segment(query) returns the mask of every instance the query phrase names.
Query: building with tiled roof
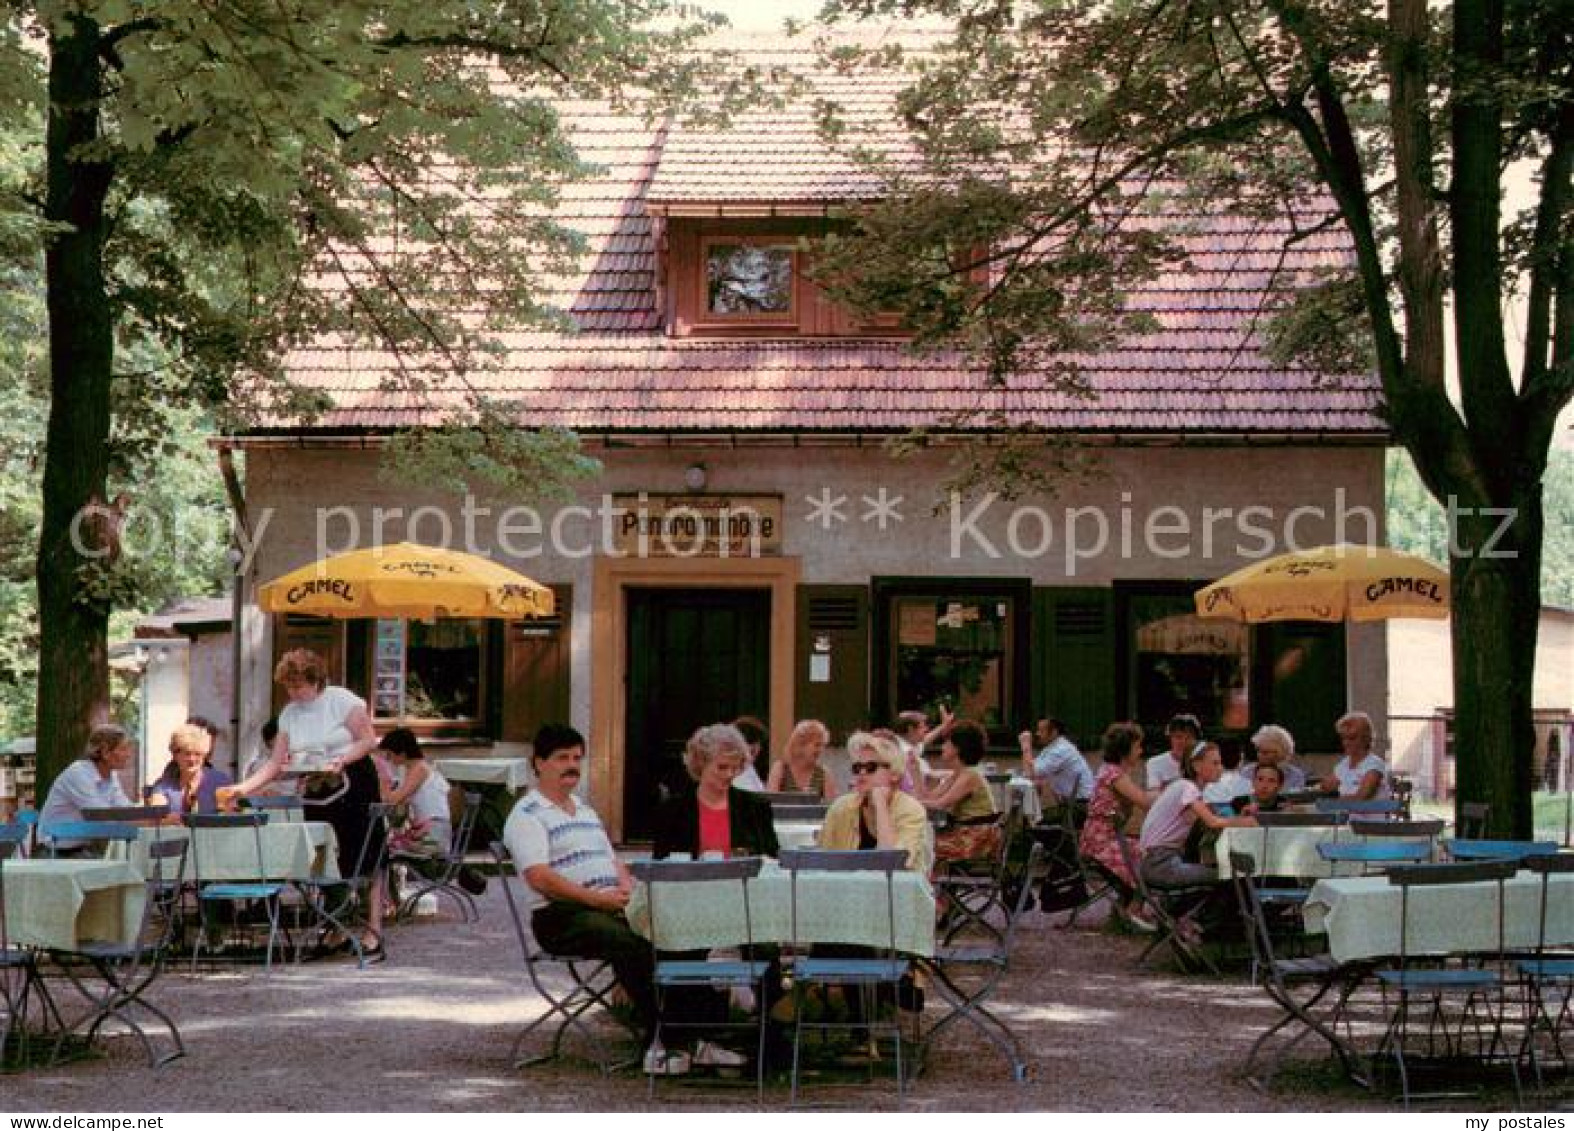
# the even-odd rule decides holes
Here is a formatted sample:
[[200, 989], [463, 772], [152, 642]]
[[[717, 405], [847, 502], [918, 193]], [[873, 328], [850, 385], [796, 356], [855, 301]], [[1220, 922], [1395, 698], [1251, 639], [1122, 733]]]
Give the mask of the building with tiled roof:
[[[1091, 396], [1059, 391], [1031, 372], [992, 385], [960, 354], [914, 354], [890, 324], [862, 324], [832, 306], [807, 277], [797, 242], [838, 210], [880, 194], [876, 176], [818, 135], [811, 98], [746, 112], [725, 130], [643, 120], [586, 102], [562, 107], [591, 177], [565, 187], [554, 215], [588, 241], [577, 272], [550, 280], [547, 295], [577, 329], [507, 333], [498, 365], [470, 374], [462, 391], [393, 392], [390, 357], [325, 341], [287, 358], [291, 378], [331, 400], [310, 424], [275, 417], [245, 436], [247, 508], [273, 517], [252, 572], [261, 581], [329, 551], [372, 540], [379, 508], [383, 540], [464, 541], [466, 508], [490, 512], [470, 528], [472, 547], [559, 587], [559, 617], [536, 627], [253, 619], [248, 634], [250, 714], [264, 717], [270, 657], [303, 640], [329, 651], [344, 679], [369, 697], [378, 725], [415, 717], [430, 734], [471, 742], [523, 742], [542, 720], [567, 717], [590, 736], [593, 792], [616, 829], [639, 836], [658, 788], [678, 786], [681, 738], [698, 723], [748, 713], [764, 718], [779, 741], [797, 717], [824, 717], [836, 733], [946, 700], [984, 721], [1003, 744], [1037, 713], [1060, 714], [1086, 750], [1116, 717], [1156, 724], [1183, 708], [1225, 734], [1268, 720], [1299, 726], [1303, 750], [1331, 741], [1331, 720], [1351, 704], [1381, 714], [1385, 685], [1379, 634], [1256, 628], [1219, 652], [1219, 634], [1196, 634], [1192, 651], [1154, 652], [1140, 647], [1138, 628], [1188, 611], [1190, 589], [1283, 545], [1381, 537], [1384, 433], [1375, 378], [1337, 380], [1268, 358], [1260, 334], [1270, 271], [1309, 275], [1348, 256], [1336, 226], [1286, 246], [1287, 229], [1225, 216], [1177, 216], [1190, 257], [1129, 299], [1156, 327], [1078, 364]], [[524, 426], [574, 429], [605, 470], [569, 504], [409, 495], [377, 475], [380, 437], [441, 422], [477, 393], [517, 404]], [[1089, 442], [1053, 497], [952, 499], [952, 433], [985, 433], [1006, 424]], [[901, 76], [812, 75], [852, 122], [896, 137], [888, 112]], [[721, 554], [715, 538], [684, 542], [686, 526], [716, 531], [746, 509], [761, 545]], [[740, 46], [761, 68], [801, 64], [803, 48], [764, 38]], [[927, 428], [939, 441], [910, 457], [893, 455], [886, 439]]]

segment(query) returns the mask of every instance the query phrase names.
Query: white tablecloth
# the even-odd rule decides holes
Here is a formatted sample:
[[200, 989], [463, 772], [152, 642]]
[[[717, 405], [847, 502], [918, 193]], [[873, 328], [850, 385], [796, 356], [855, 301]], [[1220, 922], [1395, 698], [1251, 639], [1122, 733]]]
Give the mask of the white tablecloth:
[[430, 759], [434, 767], [449, 781], [457, 783], [501, 785], [514, 792], [528, 787], [533, 781], [529, 759], [516, 757], [483, 758], [455, 757]]
[[[1400, 951], [1401, 889], [1381, 876], [1323, 879], [1314, 886], [1303, 909], [1307, 930], [1328, 935], [1330, 953], [1338, 962], [1395, 955]], [[1496, 884], [1469, 884], [1411, 887], [1407, 952], [1462, 953], [1491, 951], [1497, 948]], [[1537, 943], [1541, 876], [1523, 871], [1505, 884], [1505, 931], [1508, 948], [1531, 949]], [[1546, 925], [1549, 943], [1574, 944], [1574, 876], [1553, 876]]]
[[1010, 799], [1013, 794], [1020, 799], [1024, 818], [1028, 824], [1036, 824], [1042, 818], [1042, 805], [1035, 785], [1030, 779], [1013, 774], [1009, 782], [1000, 783], [994, 782], [989, 783], [997, 811], [1002, 812], [1007, 811]]
[[[1290, 878], [1317, 879], [1338, 876], [1358, 876], [1367, 870], [1360, 862], [1339, 862], [1337, 866], [1322, 858], [1317, 847], [1320, 843], [1380, 842], [1401, 843], [1424, 841], [1430, 838], [1370, 838], [1354, 836], [1346, 825], [1326, 827], [1228, 828], [1221, 830], [1216, 845], [1216, 856], [1220, 879], [1231, 879], [1234, 873], [1229, 860], [1229, 852], [1241, 852], [1253, 857], [1258, 875]], [[1268, 849], [1265, 863], [1264, 842]]]
[[[883, 946], [889, 941], [885, 876], [872, 873], [803, 873], [799, 877], [799, 917], [797, 941]], [[746, 941], [744, 910], [736, 881], [663, 886], [660, 893], [658, 946], [672, 950], [697, 950], [738, 945]], [[935, 899], [926, 878], [911, 872], [896, 873], [894, 887], [897, 948], [905, 953], [929, 957], [934, 951]], [[749, 885], [749, 910], [754, 942], [794, 942], [790, 874], [768, 860], [758, 878]], [[649, 894], [644, 884], [638, 884], [628, 905], [628, 919], [635, 930], [649, 937]]]
[[124, 860], [74, 859], [17, 859], [4, 863], [5, 913], [10, 944], [72, 950], [85, 942], [132, 942], [141, 923], [146, 889], [141, 875]]
[[[147, 845], [154, 839], [187, 839], [194, 830], [200, 838], [186, 862], [187, 879], [196, 880], [199, 861], [202, 881], [240, 881], [257, 879], [257, 851], [253, 829], [243, 828], [190, 830], [179, 826], [141, 827], [129, 861], [141, 874], [148, 874]], [[264, 875], [273, 880], [297, 880], [338, 877], [336, 837], [332, 826], [320, 821], [271, 821], [260, 829]]]
[[783, 848], [792, 848], [813, 847], [817, 845], [817, 839], [822, 823], [817, 821], [784, 821], [775, 821], [774, 826], [779, 846]]

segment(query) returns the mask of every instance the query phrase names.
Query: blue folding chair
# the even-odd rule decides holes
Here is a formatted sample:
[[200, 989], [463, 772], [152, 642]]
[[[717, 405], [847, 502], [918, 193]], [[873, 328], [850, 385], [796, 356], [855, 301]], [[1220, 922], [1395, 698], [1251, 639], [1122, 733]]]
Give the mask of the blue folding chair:
[[[892, 1022], [882, 1023], [876, 1018], [876, 988], [889, 986], [893, 999], [912, 965], [908, 959], [897, 955], [894, 876], [907, 867], [907, 852], [903, 849], [848, 850], [782, 849], [779, 862], [791, 877], [791, 915], [794, 958], [792, 974], [795, 1017], [790, 1102], [798, 1102], [802, 1036], [805, 1028], [867, 1030], [872, 1041], [879, 1030], [893, 1034], [895, 1045], [895, 1065], [899, 1100], [905, 1096], [905, 1070], [903, 1065], [900, 1011]], [[871, 949], [870, 957], [811, 954], [800, 932], [800, 880], [805, 872], [851, 873], [860, 871], [884, 875], [887, 931], [886, 946]], [[856, 1021], [806, 1021], [808, 991], [814, 986], [853, 988], [860, 992], [863, 1017]]]
[[[144, 996], [164, 971], [167, 951], [175, 938], [180, 920], [180, 901], [189, 841], [172, 839], [156, 841], [148, 846], [148, 871], [142, 917], [135, 935], [131, 939], [87, 941], [60, 955], [60, 968], [91, 1005], [89, 1013], [69, 1027], [61, 1026], [53, 1057], [58, 1060], [71, 1034], [83, 1031], [89, 1046], [104, 1026], [112, 1021], [127, 1027], [141, 1042], [151, 1067], [159, 1067], [185, 1055], [185, 1047], [174, 1019]], [[173, 1048], [159, 1057], [137, 1011], [165, 1026]], [[97, 976], [98, 986], [90, 985], [71, 960], [85, 960]]]
[[[286, 884], [268, 879], [265, 868], [261, 829], [268, 821], [267, 813], [250, 812], [231, 814], [185, 814], [182, 821], [191, 831], [192, 858], [199, 906], [203, 911], [192, 950], [192, 969], [196, 968], [207, 934], [207, 912], [214, 904], [230, 904], [234, 915], [239, 915], [242, 905], [255, 902], [261, 904], [266, 914], [269, 928], [265, 951], [265, 970], [270, 971], [274, 948], [280, 933], [281, 900]], [[254, 850], [254, 869], [252, 875], [243, 880], [209, 880], [205, 877], [201, 844], [203, 831], [251, 830]]]
[[[29, 1002], [36, 991], [44, 1013], [47, 1024], [51, 1018], [57, 1028], [63, 1024], [38, 968], [37, 955], [32, 949], [11, 944], [6, 912], [5, 887], [5, 870], [7, 860], [17, 855], [31, 834], [31, 826], [18, 823], [0, 825], [0, 1005], [4, 1010], [3, 1026], [0, 1030], [0, 1068], [7, 1063], [9, 1046], [15, 1042], [20, 1051], [20, 1060], [26, 1064], [30, 1030], [27, 1024]], [[21, 986], [13, 989], [12, 972], [21, 972]]]
[[1560, 1036], [1571, 1021], [1571, 1000], [1574, 996], [1574, 956], [1562, 949], [1549, 950], [1548, 913], [1552, 896], [1551, 886], [1553, 877], [1574, 873], [1574, 854], [1561, 854], [1555, 851], [1533, 855], [1516, 861], [1524, 868], [1540, 876], [1537, 943], [1533, 958], [1518, 960], [1516, 969], [1525, 982], [1526, 1020], [1520, 1059], [1529, 1059], [1538, 1091], [1542, 1085], [1541, 1061], [1537, 1051], [1537, 1033], [1545, 1028], [1560, 1062], [1566, 1070], [1568, 1059]]
[[[755, 948], [748, 886], [759, 874], [763, 861], [757, 856], [708, 861], [639, 860], [629, 863], [632, 874], [646, 886], [654, 967], [653, 978], [657, 1012], [652, 1047], [664, 1047], [663, 1034], [670, 1029], [754, 1028], [757, 1097], [763, 1102], [766, 1021], [765, 978], [772, 963], [754, 958]], [[665, 954], [656, 944], [662, 936], [661, 893], [665, 887], [706, 882], [717, 886], [707, 891], [707, 899], [724, 900], [737, 896], [743, 911], [744, 937], [740, 959], [719, 959]], [[739, 1023], [669, 1019], [669, 996], [695, 990], [735, 989], [750, 989], [757, 1005], [756, 1020]], [[648, 1069], [648, 1094], [654, 1096], [657, 1072]], [[735, 892], [729, 892], [729, 885], [737, 884]]]
[[[1520, 1098], [1519, 1049], [1509, 1053], [1503, 1030], [1507, 1009], [1506, 984], [1502, 970], [1505, 948], [1505, 883], [1518, 869], [1513, 861], [1482, 861], [1463, 863], [1398, 866], [1388, 872], [1388, 882], [1401, 890], [1398, 964], [1375, 971], [1383, 990], [1396, 996], [1396, 1005], [1374, 1055], [1374, 1064], [1386, 1054], [1392, 1057], [1399, 1073], [1404, 1109], [1409, 1110], [1412, 1094], [1409, 1037], [1411, 1007], [1418, 1002], [1427, 1018], [1426, 1058], [1433, 1061], [1440, 1056], [1452, 1067], [1469, 1060], [1485, 1063], [1501, 1055], [1512, 1073], [1516, 1098]], [[1493, 894], [1497, 945], [1488, 953], [1463, 956], [1461, 965], [1439, 964], [1436, 953], [1414, 954], [1410, 937], [1414, 892], [1416, 888], [1462, 884], [1479, 885]], [[1463, 998], [1453, 1028], [1445, 1011], [1448, 1000]], [[1476, 1047], [1473, 1057], [1465, 1055], [1466, 1026], [1474, 1030]]]

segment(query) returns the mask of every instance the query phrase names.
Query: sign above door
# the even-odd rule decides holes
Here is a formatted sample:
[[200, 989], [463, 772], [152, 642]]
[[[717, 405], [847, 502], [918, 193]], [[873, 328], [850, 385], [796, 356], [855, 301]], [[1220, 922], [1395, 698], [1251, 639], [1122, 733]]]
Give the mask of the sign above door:
[[782, 496], [776, 495], [696, 494], [664, 495], [642, 493], [614, 495], [613, 547], [618, 554], [630, 557], [773, 557], [782, 554]]

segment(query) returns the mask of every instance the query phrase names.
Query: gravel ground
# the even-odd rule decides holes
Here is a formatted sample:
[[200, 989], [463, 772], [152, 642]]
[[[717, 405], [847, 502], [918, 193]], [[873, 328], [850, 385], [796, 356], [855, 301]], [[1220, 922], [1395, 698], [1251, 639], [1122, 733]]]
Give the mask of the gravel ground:
[[[574, 1059], [516, 1072], [507, 1061], [512, 1038], [541, 1008], [524, 975], [496, 880], [491, 882], [478, 925], [428, 919], [392, 929], [388, 963], [359, 972], [349, 960], [323, 961], [264, 974], [260, 968], [218, 973], [169, 973], [155, 990], [156, 999], [179, 1019], [189, 1056], [160, 1070], [149, 1070], [134, 1040], [116, 1037], [99, 1059], [0, 1078], [0, 1108], [16, 1111], [384, 1111], [637, 1110], [649, 1107], [644, 1077], [630, 1072], [604, 1077], [586, 1061]], [[1050, 918], [1031, 911], [1019, 936], [1018, 957], [994, 997], [1029, 1051], [1029, 1079], [1014, 1084], [1001, 1057], [964, 1026], [951, 1029], [906, 1099], [908, 1110], [1283, 1111], [1395, 1110], [1396, 1102], [1346, 1085], [1328, 1065], [1308, 1060], [1283, 1074], [1275, 1092], [1264, 1096], [1242, 1080], [1239, 1066], [1256, 1035], [1277, 1013], [1243, 978], [1215, 980], [1137, 968], [1140, 940], [1091, 925], [1061, 931]], [[694, 1077], [661, 1085], [656, 1106], [710, 1110], [752, 1107], [753, 1092]], [[897, 1106], [887, 1077], [872, 1088], [825, 1089], [814, 1100], [858, 1110]], [[769, 1108], [786, 1105], [785, 1083], [770, 1084]], [[1458, 1110], [1486, 1110], [1476, 1098]]]

